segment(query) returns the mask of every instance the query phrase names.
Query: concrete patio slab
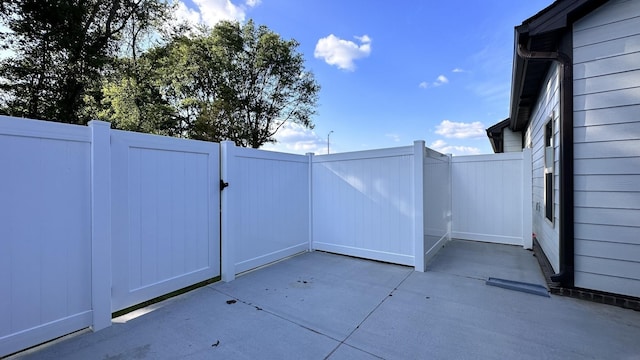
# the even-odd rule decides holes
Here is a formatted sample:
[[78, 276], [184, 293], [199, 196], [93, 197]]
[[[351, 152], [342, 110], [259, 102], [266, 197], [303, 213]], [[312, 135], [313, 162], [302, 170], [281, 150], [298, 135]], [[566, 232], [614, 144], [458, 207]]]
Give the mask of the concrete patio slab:
[[[44, 347], [41, 351], [29, 351], [24, 354], [24, 359], [209, 359], [213, 358], [230, 359], [286, 358], [292, 354], [300, 354], [300, 358], [313, 359], [322, 358], [337, 346], [337, 342], [323, 335], [313, 332], [285, 319], [259, 310], [254, 306], [239, 302], [228, 304], [233, 299], [212, 289], [205, 287], [193, 291], [150, 308], [148, 313], [123, 323], [116, 323], [124, 320], [119, 317], [111, 327], [95, 333], [84, 333], [53, 345]], [[285, 342], [282, 336], [286, 336]]]
[[347, 257], [320, 252], [315, 252], [295, 257], [272, 265], [241, 277], [229, 283], [217, 283], [209, 286], [227, 295], [259, 306], [268, 311], [284, 317], [296, 323], [340, 341], [344, 340], [389, 294], [396, 287], [413, 272], [413, 268]]
[[539, 270], [538, 260], [533, 256], [533, 251], [527, 251], [518, 246], [491, 244], [479, 242], [454, 240], [449, 242], [444, 247], [427, 267], [427, 271], [433, 271], [486, 280], [490, 277], [500, 278], [543, 285], [546, 283], [543, 273]]
[[216, 283], [115, 319], [114, 325], [102, 331], [75, 334], [13, 356], [22, 359], [375, 359], [442, 358], [501, 359], [506, 358], [531, 359], [598, 359], [603, 358], [640, 359], [640, 312], [553, 295], [549, 298], [485, 285], [488, 276], [545, 284], [532, 253], [517, 247], [454, 240], [447, 244], [429, 266], [429, 272], [418, 273], [407, 267], [318, 252], [306, 253], [243, 275], [229, 283]]

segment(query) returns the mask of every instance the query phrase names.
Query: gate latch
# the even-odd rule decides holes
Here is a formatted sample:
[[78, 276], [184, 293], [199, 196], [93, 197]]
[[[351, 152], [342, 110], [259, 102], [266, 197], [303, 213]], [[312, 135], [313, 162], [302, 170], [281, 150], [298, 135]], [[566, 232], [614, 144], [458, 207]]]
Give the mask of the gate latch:
[[220, 180], [220, 191], [225, 190], [223, 189], [229, 186], [229, 183], [228, 182], [224, 182], [221, 178]]

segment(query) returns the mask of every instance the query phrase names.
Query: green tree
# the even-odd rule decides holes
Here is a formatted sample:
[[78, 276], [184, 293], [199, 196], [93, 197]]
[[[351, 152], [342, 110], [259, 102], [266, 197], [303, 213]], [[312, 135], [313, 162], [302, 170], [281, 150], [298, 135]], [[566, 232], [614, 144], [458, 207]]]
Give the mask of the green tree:
[[95, 116], [93, 107], [87, 105], [99, 103], [102, 96], [102, 79], [125, 38], [125, 30], [134, 23], [137, 28], [148, 28], [153, 21], [166, 15], [168, 8], [164, 2], [156, 0], [4, 0], [0, 20], [9, 30], [0, 35], [0, 49], [11, 51], [12, 55], [0, 63], [0, 106], [11, 115], [83, 124]]
[[130, 59], [123, 59], [116, 74], [109, 81], [105, 81], [102, 91], [102, 100], [98, 117], [99, 119], [111, 122], [113, 127], [125, 130], [173, 136], [178, 135], [177, 126], [178, 121], [174, 107], [165, 100], [160, 92], [160, 83], [156, 69], [157, 64], [151, 57], [143, 56], [134, 62]]
[[251, 19], [244, 25], [234, 22], [220, 22], [209, 32], [190, 37], [181, 36], [175, 38], [163, 48], [154, 50], [166, 53], [163, 77], [166, 81], [164, 93], [178, 111], [183, 130], [192, 138], [213, 141], [229, 139], [241, 146], [257, 148], [268, 142], [275, 142], [274, 136], [283, 125], [289, 121], [313, 128], [312, 118], [314, 114], [320, 88], [312, 73], [305, 69], [303, 55], [297, 51], [298, 43], [294, 40], [285, 40], [265, 26], [256, 27]]

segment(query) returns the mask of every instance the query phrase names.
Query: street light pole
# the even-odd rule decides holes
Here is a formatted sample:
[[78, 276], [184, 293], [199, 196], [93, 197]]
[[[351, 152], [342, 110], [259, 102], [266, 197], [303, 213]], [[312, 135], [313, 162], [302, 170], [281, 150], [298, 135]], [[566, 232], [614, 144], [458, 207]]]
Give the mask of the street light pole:
[[327, 154], [331, 153], [330, 152], [330, 137], [331, 133], [335, 132], [333, 130], [329, 132], [327, 136]]

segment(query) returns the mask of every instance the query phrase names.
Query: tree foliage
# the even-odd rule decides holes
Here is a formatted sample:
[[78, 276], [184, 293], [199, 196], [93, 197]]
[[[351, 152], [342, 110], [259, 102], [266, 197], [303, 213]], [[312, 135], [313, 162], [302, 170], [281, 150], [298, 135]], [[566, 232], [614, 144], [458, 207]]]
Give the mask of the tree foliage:
[[178, 37], [161, 49], [156, 50], [165, 54], [165, 94], [176, 107], [190, 137], [209, 141], [232, 140], [238, 145], [256, 148], [266, 143], [275, 141], [273, 137], [281, 126], [289, 121], [313, 128], [312, 116], [315, 112], [319, 87], [312, 74], [304, 68], [304, 57], [297, 51], [298, 43], [294, 40], [285, 40], [265, 26], [256, 27], [251, 19], [244, 25], [234, 22], [220, 22], [209, 32], [190, 37]]
[[244, 24], [236, 22], [220, 22], [212, 28], [202, 28], [198, 31], [177, 28], [171, 33], [157, 31], [168, 23], [169, 6], [165, 0], [7, 0], [2, 3], [1, 23], [9, 30], [0, 35], [0, 50], [8, 50], [11, 56], [0, 61], [0, 111], [16, 116], [83, 124], [94, 118], [110, 121], [115, 128], [213, 141], [232, 140], [238, 145], [256, 148], [268, 142], [275, 142], [274, 134], [289, 121], [311, 128], [320, 88], [312, 73], [305, 69], [303, 55], [297, 51], [299, 44], [294, 40], [285, 40], [265, 26], [256, 26], [251, 20]]
[[81, 124], [87, 122], [93, 115], [87, 104], [101, 99], [101, 79], [118, 50], [126, 28], [133, 23], [143, 27], [164, 16], [168, 9], [165, 3], [152, 0], [62, 0], [52, 1], [30, 0], [6, 0], [0, 20], [8, 29], [0, 39], [2, 50], [9, 50], [13, 55], [0, 63], [0, 72], [3, 78], [0, 84], [2, 107], [11, 115]]

